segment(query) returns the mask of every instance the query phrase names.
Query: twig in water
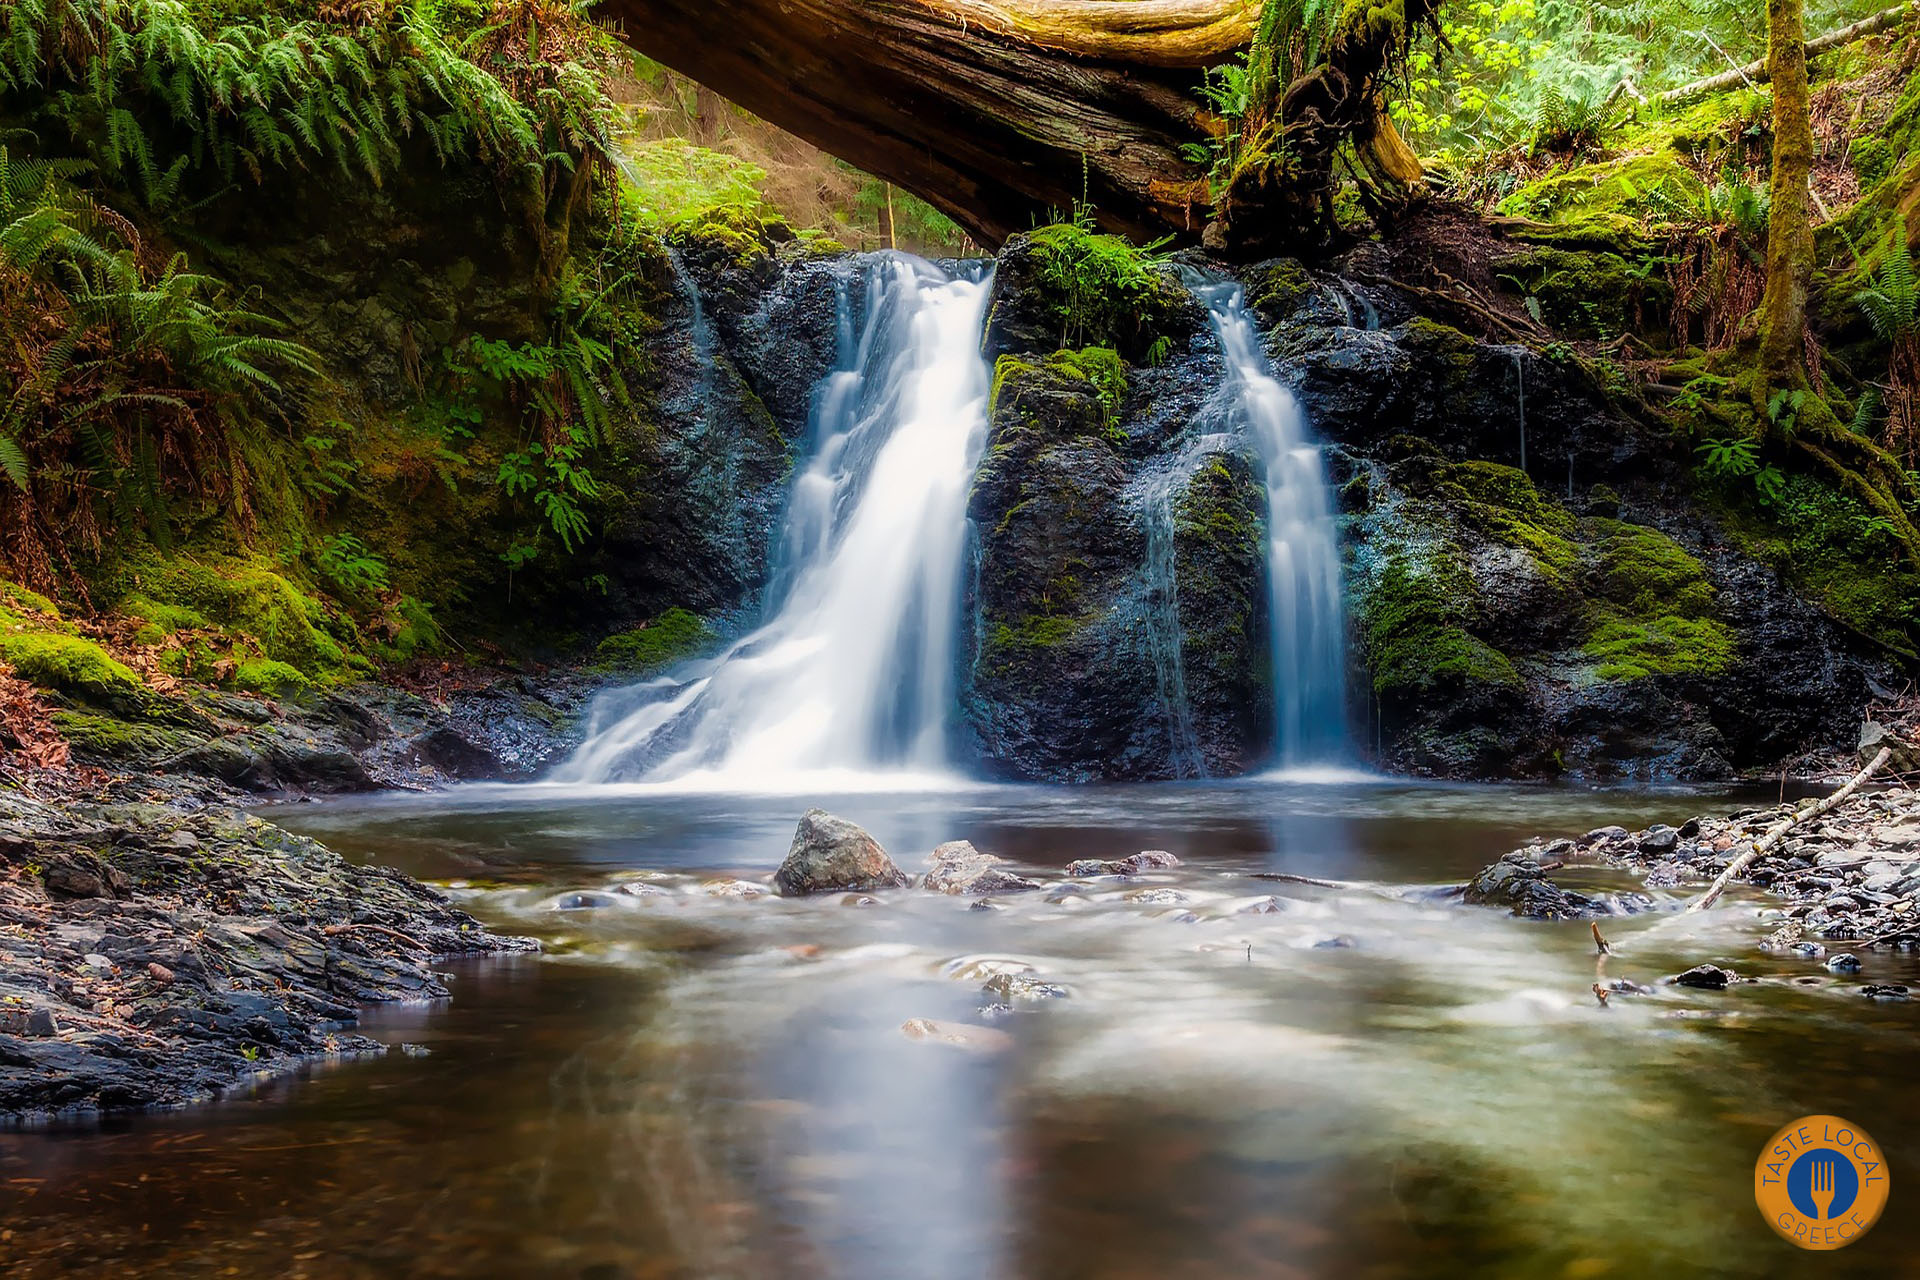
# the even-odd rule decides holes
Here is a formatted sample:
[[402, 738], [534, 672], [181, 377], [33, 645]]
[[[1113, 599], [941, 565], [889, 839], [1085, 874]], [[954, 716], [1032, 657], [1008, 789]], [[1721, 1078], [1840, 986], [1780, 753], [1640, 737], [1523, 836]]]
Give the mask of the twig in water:
[[1603, 1008], [1608, 1007], [1608, 992], [1600, 983], [1594, 982], [1591, 989], [1599, 1004]]
[[1611, 954], [1611, 948], [1600, 932], [1597, 922], [1590, 922], [1591, 931], [1596, 948], [1596, 954], [1602, 956]]

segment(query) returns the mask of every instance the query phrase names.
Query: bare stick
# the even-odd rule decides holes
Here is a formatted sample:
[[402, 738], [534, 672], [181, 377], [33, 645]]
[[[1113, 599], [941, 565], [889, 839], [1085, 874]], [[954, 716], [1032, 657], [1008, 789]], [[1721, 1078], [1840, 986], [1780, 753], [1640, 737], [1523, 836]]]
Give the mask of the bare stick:
[[1597, 922], [1590, 922], [1593, 940], [1596, 946], [1596, 955], [1604, 956], [1611, 953], [1611, 948], [1600, 932]]
[[[1765, 82], [1770, 78], [1766, 61], [1762, 59], [1731, 70], [1691, 82], [1656, 95], [1656, 101], [1663, 106], [1706, 94]], [[1805, 48], [1808, 56], [1813, 56], [1884, 31], [1905, 21], [1914, 11], [1913, 3], [1906, 3], [1807, 42]]]
[[1843, 803], [1892, 757], [1891, 747], [1882, 747], [1869, 763], [1837, 791], [1824, 799], [1802, 807], [1773, 825], [1753, 845], [1748, 851], [1735, 858], [1706, 891], [1687, 906], [1685, 910], [1689, 914], [1710, 908], [1732, 881], [1758, 858], [1767, 852], [1798, 824], [1826, 813]]
[[370, 923], [348, 923], [325, 926], [322, 933], [330, 937], [357, 930], [365, 930], [385, 934], [416, 950], [424, 952], [430, 950], [417, 940], [404, 933], [386, 926]]

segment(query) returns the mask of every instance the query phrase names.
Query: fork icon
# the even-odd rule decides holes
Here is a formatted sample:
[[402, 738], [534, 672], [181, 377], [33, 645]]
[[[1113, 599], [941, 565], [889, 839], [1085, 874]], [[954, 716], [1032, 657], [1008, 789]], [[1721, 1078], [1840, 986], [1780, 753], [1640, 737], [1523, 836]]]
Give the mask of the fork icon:
[[1818, 1220], [1828, 1220], [1828, 1211], [1836, 1195], [1835, 1176], [1836, 1171], [1835, 1162], [1828, 1160], [1817, 1160], [1810, 1165], [1809, 1195], [1816, 1209]]

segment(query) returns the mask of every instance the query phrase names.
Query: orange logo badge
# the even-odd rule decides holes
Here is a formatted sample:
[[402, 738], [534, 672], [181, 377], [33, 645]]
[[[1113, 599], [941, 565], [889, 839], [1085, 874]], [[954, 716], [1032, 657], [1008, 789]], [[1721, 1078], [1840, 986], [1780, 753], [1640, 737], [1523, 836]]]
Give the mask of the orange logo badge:
[[1811, 1115], [1782, 1127], [1767, 1143], [1755, 1166], [1755, 1202], [1775, 1232], [1796, 1246], [1811, 1250], [1833, 1250], [1854, 1242], [1875, 1224], [1887, 1202], [1891, 1181], [1883, 1153], [1867, 1133], [1849, 1121], [1830, 1115]]

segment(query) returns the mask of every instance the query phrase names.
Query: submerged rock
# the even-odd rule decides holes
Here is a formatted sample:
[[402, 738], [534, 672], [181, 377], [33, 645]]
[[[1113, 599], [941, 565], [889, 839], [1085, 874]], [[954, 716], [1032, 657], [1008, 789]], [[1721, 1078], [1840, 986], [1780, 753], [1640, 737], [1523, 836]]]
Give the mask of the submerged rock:
[[1006, 859], [979, 851], [969, 842], [961, 840], [942, 843], [931, 853], [923, 885], [929, 890], [952, 895], [1021, 892], [1045, 888], [1041, 882], [1002, 869], [1009, 864]]
[[873, 837], [858, 825], [816, 808], [807, 811], [800, 821], [788, 855], [774, 875], [774, 884], [780, 896], [795, 897], [821, 893], [908, 887], [911, 882]]
[[1066, 874], [1073, 877], [1108, 876], [1133, 876], [1149, 870], [1165, 869], [1180, 866], [1182, 862], [1174, 855], [1166, 851], [1148, 850], [1120, 859], [1109, 860], [1085, 859], [1073, 861], [1066, 868]]
[[1732, 970], [1709, 964], [1702, 964], [1666, 979], [1669, 984], [1704, 990], [1724, 990], [1730, 985], [1741, 980], [1739, 975]]
[[1523, 849], [1505, 855], [1501, 860], [1485, 868], [1459, 890], [1462, 899], [1470, 904], [1508, 906], [1514, 915], [1536, 919], [1580, 919], [1632, 913], [1650, 908], [1653, 900], [1645, 894], [1633, 893], [1591, 895], [1563, 888], [1548, 878], [1547, 867]]

